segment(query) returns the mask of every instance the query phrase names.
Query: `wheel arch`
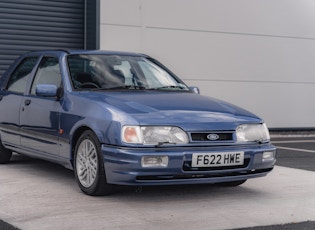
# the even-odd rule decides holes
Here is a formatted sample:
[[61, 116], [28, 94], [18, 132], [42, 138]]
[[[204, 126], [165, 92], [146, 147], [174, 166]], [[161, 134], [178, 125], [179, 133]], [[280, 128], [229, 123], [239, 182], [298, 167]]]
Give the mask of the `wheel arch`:
[[71, 148], [70, 159], [72, 166], [73, 167], [74, 167], [73, 163], [74, 159], [74, 152], [78, 141], [83, 132], [87, 131], [88, 130], [89, 130], [95, 133], [95, 131], [89, 127], [87, 126], [80, 126], [82, 127], [78, 127], [74, 132], [71, 139]]
[[73, 128], [70, 132], [70, 136], [69, 140], [70, 144], [70, 161], [72, 166], [73, 166], [74, 156], [74, 152], [78, 141], [80, 137], [83, 133], [84, 132], [88, 130], [92, 131], [96, 136], [101, 144], [107, 143], [108, 144], [119, 144], [119, 139], [120, 133], [116, 130], [119, 130], [121, 124], [118, 122], [105, 122], [102, 124], [98, 126], [93, 122], [89, 122], [85, 122], [77, 125], [73, 127]]

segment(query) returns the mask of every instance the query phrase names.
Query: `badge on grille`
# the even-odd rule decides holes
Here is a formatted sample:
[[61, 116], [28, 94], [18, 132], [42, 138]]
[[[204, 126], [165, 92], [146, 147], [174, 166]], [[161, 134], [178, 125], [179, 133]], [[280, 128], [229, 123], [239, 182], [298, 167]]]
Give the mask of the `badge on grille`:
[[212, 133], [207, 135], [207, 139], [208, 139], [212, 141], [218, 140], [219, 139], [219, 135], [218, 134], [214, 134]]

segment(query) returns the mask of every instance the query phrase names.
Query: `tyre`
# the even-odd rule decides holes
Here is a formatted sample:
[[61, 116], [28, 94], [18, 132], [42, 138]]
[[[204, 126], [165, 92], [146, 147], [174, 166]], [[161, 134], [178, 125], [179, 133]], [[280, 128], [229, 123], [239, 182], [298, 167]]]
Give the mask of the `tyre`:
[[96, 135], [91, 131], [89, 130], [82, 133], [76, 145], [74, 155], [74, 167], [75, 177], [78, 184], [80, 188], [85, 194], [93, 196], [97, 196], [106, 195], [112, 192], [113, 188], [113, 185], [108, 184], [106, 180], [105, 169], [103, 160], [103, 156], [101, 150], [101, 145]]
[[238, 186], [246, 182], [248, 180], [238, 180], [240, 181], [235, 181], [227, 182], [217, 183], [221, 186], [233, 187]]
[[4, 164], [9, 162], [11, 158], [12, 154], [12, 151], [5, 148], [2, 144], [1, 142], [0, 144], [0, 164]]

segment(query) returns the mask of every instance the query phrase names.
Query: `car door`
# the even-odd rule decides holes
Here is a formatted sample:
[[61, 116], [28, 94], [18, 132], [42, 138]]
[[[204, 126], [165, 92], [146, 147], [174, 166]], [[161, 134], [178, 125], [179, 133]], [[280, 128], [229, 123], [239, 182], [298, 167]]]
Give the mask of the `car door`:
[[15, 69], [10, 75], [6, 85], [0, 96], [0, 122], [1, 140], [3, 144], [12, 148], [19, 148], [20, 144], [19, 126], [20, 118], [20, 113], [21, 103], [24, 97], [24, 93], [28, 86], [30, 78], [31, 73], [36, 63], [37, 63], [38, 57], [26, 57], [19, 63]]
[[55, 97], [45, 97], [36, 95], [36, 86], [39, 84], [52, 84], [60, 88], [61, 84], [61, 79], [60, 66], [57, 57], [43, 57], [40, 63], [34, 78], [29, 94], [24, 96], [21, 107], [20, 122], [21, 144], [22, 146], [30, 151], [34, 154], [53, 160], [59, 156], [59, 146], [58, 142], [59, 136], [59, 127], [60, 107], [61, 109], [60, 101]]

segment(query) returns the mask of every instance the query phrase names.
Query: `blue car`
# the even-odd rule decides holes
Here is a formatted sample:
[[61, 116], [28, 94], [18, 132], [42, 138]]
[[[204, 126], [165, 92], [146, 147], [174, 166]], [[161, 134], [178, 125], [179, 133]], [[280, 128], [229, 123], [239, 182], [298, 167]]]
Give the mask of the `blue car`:
[[241, 108], [219, 100], [200, 95], [197, 87], [189, 87], [173, 73], [155, 59], [143, 54], [117, 52], [76, 50], [54, 50], [27, 53], [18, 58], [1, 78], [0, 101], [0, 163], [4, 164], [9, 162], [13, 152], [54, 162], [74, 170], [75, 178], [81, 190], [87, 195], [105, 195], [112, 192], [114, 185], [134, 185], [134, 186], [208, 183], [235, 186], [242, 184], [248, 179], [267, 175], [273, 169], [275, 162], [276, 148], [271, 144], [268, 128], [262, 119]]

